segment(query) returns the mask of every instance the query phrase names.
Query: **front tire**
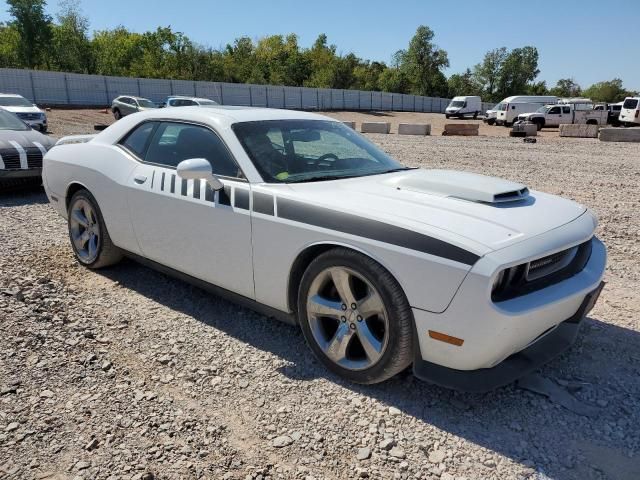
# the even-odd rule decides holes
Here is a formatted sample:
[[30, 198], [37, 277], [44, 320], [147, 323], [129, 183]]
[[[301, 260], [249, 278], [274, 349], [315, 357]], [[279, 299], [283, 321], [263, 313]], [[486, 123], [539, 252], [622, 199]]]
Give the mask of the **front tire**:
[[68, 216], [68, 230], [71, 243], [74, 254], [79, 263], [91, 269], [96, 269], [112, 265], [120, 261], [123, 253], [112, 242], [105, 224], [103, 217], [96, 201], [89, 191], [83, 189], [76, 192], [72, 197], [69, 203]]
[[116, 121], [120, 120], [122, 117], [122, 115], [119, 109], [117, 109], [117, 108], [113, 110], [113, 115]]
[[408, 367], [413, 359], [413, 317], [411, 309], [400, 285], [386, 269], [365, 255], [343, 248], [336, 248], [322, 254], [313, 260], [303, 275], [298, 295], [298, 318], [307, 343], [318, 359], [330, 370], [342, 377], [356, 383], [371, 384], [385, 381]]

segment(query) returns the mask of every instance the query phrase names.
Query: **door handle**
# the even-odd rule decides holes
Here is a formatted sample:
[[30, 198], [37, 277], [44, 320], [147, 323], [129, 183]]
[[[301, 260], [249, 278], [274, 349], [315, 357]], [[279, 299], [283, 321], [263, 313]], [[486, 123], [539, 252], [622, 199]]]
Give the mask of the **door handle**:
[[135, 175], [134, 177], [134, 181], [138, 184], [143, 184], [146, 182], [147, 178], [146, 176], [142, 175]]

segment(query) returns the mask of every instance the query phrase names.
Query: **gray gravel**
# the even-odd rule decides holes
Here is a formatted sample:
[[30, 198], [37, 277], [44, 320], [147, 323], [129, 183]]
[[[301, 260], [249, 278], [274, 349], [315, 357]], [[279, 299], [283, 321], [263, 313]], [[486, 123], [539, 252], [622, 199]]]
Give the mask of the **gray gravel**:
[[600, 144], [590, 140], [541, 140], [531, 145], [507, 138], [371, 136], [385, 149], [411, 165], [457, 168], [503, 176], [586, 203], [600, 215], [599, 233], [611, 251], [608, 284], [573, 349], [542, 369], [542, 374], [597, 411], [594, 418], [581, 417], [542, 396], [510, 386], [485, 395], [460, 394], [426, 384], [405, 373], [379, 386], [353, 386], [328, 373], [310, 354], [298, 329], [265, 318], [128, 261], [107, 270], [92, 272], [77, 265], [71, 254], [64, 221], [47, 205], [45, 196], [39, 191], [0, 197], [0, 424], [0, 479], [169, 479], [188, 478], [263, 479], [274, 478], [487, 479], [640, 479], [640, 271], [639, 267], [640, 223], [640, 145]]

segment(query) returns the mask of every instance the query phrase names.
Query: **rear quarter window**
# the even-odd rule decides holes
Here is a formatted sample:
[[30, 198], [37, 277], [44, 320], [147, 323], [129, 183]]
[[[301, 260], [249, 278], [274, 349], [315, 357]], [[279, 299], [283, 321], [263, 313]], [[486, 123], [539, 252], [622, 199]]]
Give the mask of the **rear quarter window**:
[[146, 122], [134, 128], [120, 143], [124, 147], [139, 157], [143, 158], [149, 142], [157, 124], [156, 122]]

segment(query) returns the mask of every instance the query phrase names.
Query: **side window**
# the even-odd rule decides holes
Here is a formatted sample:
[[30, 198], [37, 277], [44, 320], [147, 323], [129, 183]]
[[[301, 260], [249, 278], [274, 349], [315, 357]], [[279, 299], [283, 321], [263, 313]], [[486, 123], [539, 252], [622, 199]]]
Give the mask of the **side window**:
[[182, 100], [182, 106], [191, 106], [198, 105], [196, 102], [191, 100], [185, 99], [186, 100]]
[[570, 107], [566, 106], [562, 107], [562, 110], [563, 114], [569, 114], [570, 112]]
[[168, 105], [171, 106], [176, 106], [178, 100], [174, 99], [172, 99], [168, 101]]
[[554, 107], [549, 110], [549, 114], [560, 114], [560, 107]]
[[138, 126], [129, 133], [120, 143], [122, 145], [140, 158], [144, 158], [144, 154], [152, 134], [157, 124], [156, 122], [147, 122]]
[[241, 172], [237, 164], [218, 135], [206, 128], [192, 124], [168, 122], [161, 122], [150, 143], [144, 161], [174, 168], [183, 160], [195, 158], [205, 158], [211, 163], [213, 174], [230, 177], [242, 177]]

